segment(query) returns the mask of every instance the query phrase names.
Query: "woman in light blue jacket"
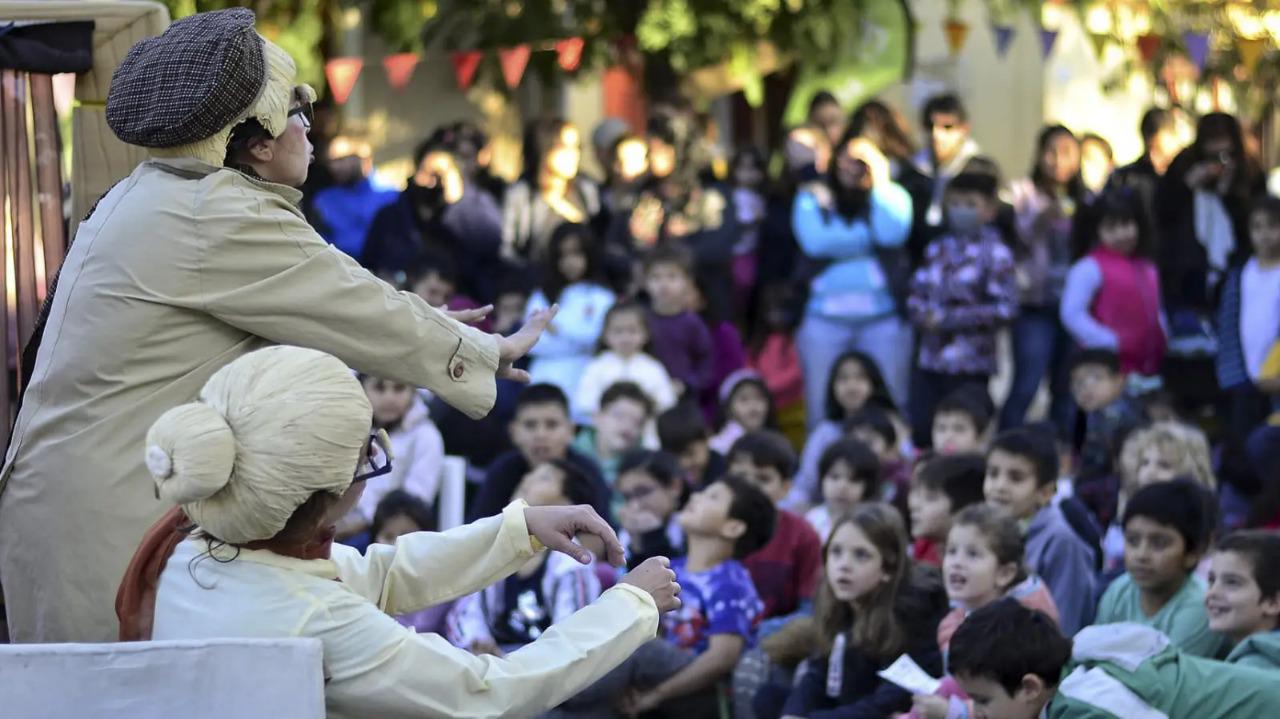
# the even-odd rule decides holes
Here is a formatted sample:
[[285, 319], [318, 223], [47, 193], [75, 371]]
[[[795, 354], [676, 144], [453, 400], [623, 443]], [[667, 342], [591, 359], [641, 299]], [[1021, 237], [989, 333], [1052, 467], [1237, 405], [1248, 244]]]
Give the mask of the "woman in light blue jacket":
[[794, 232], [802, 251], [818, 272], [813, 278], [797, 340], [804, 371], [807, 413], [810, 429], [822, 417], [827, 379], [835, 359], [846, 350], [857, 349], [871, 356], [880, 367], [895, 402], [904, 403], [911, 348], [910, 330], [896, 313], [895, 301], [876, 249], [901, 248], [911, 230], [913, 203], [907, 191], [890, 179], [889, 163], [876, 146], [864, 138], [845, 139], [833, 154], [828, 179], [803, 187], [795, 200], [792, 218]]

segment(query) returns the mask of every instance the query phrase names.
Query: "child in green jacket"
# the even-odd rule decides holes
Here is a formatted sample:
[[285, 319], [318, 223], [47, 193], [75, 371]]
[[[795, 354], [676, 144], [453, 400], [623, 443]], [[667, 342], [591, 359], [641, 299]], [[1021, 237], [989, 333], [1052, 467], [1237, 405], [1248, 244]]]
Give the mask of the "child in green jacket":
[[1205, 597], [1210, 629], [1227, 637], [1233, 645], [1226, 662], [1268, 669], [1280, 669], [1280, 568], [1280, 534], [1273, 531], [1251, 530], [1233, 533], [1220, 541], [1210, 559], [1209, 586]]

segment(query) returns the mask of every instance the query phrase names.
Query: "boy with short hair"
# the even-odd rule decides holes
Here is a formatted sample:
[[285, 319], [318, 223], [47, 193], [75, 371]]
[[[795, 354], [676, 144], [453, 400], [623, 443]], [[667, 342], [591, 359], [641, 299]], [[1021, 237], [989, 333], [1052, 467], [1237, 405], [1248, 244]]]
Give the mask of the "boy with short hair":
[[1276, 716], [1280, 709], [1280, 687], [1271, 673], [1247, 666], [1232, 665], [1181, 653], [1153, 628], [1131, 624], [1085, 628], [1072, 640], [1063, 636], [1047, 616], [1007, 597], [970, 613], [950, 640], [948, 668], [966, 694], [973, 700], [977, 715], [986, 719], [1133, 719], [1137, 717], [1165, 717], [1169, 719], [1229, 719]]
[[941, 552], [951, 528], [952, 518], [965, 507], [982, 502], [985, 473], [985, 459], [979, 454], [938, 455], [921, 462], [918, 466], [908, 498], [912, 541], [911, 554], [914, 561], [941, 567]]
[[468, 522], [501, 512], [526, 474], [537, 465], [559, 459], [566, 459], [587, 474], [596, 488], [596, 494], [591, 503], [601, 517], [609, 521], [609, 504], [610, 490], [603, 480], [599, 466], [590, 458], [570, 448], [573, 438], [573, 426], [570, 420], [567, 398], [558, 387], [548, 384], [532, 384], [523, 389], [517, 399], [515, 411], [509, 430], [514, 449], [497, 458], [490, 467], [468, 514]]
[[448, 257], [442, 254], [427, 252], [408, 270], [405, 287], [434, 307], [440, 308], [448, 304], [454, 298], [458, 284], [458, 275], [455, 263]]
[[1091, 622], [1094, 611], [1096, 550], [1082, 539], [1054, 499], [1057, 486], [1059, 459], [1055, 438], [1051, 431], [1026, 427], [1006, 431], [998, 435], [987, 455], [984, 495], [986, 501], [1010, 511], [1027, 529], [1026, 561], [1029, 569], [1045, 581], [1060, 612], [1060, 622], [1064, 632], [1073, 633]]
[[863, 442], [874, 451], [880, 460], [881, 482], [881, 499], [894, 505], [906, 514], [906, 498], [910, 488], [912, 465], [903, 457], [900, 449], [898, 431], [891, 416], [881, 408], [873, 406], [865, 406], [846, 420], [844, 424], [845, 433]]
[[933, 451], [940, 455], [980, 453], [985, 452], [990, 426], [995, 413], [994, 405], [986, 388], [976, 385], [970, 385], [960, 388], [945, 397], [939, 402], [934, 411], [931, 430]]
[[1139, 402], [1125, 393], [1126, 377], [1122, 371], [1118, 354], [1110, 349], [1092, 348], [1080, 351], [1073, 360], [1070, 371], [1073, 399], [1085, 415], [1086, 430], [1075, 480], [1076, 495], [1093, 511], [1101, 526], [1109, 526], [1116, 513], [1119, 493], [1119, 477], [1114, 465], [1124, 441], [1133, 430], [1146, 421], [1145, 411]]
[[1210, 629], [1227, 637], [1233, 644], [1227, 662], [1267, 669], [1280, 669], [1280, 550], [1280, 535], [1274, 531], [1244, 530], [1229, 535], [1218, 543], [1211, 558], [1205, 602]]
[[776, 512], [770, 498], [749, 480], [728, 474], [691, 496], [678, 518], [687, 540], [687, 555], [670, 563], [681, 589], [681, 608], [662, 617], [662, 629], [665, 637], [646, 643], [629, 660], [546, 717], [599, 716], [600, 709], [622, 697], [624, 714], [635, 716], [660, 709], [664, 716], [715, 716], [718, 706], [717, 683], [729, 678], [744, 650], [753, 647], [763, 605], [741, 560], [765, 546], [774, 530]]
[[624, 381], [609, 386], [602, 395], [599, 408], [594, 417], [593, 426], [585, 427], [579, 432], [573, 444], [574, 448], [597, 462], [601, 469], [604, 480], [610, 487], [614, 486], [621, 457], [626, 453], [641, 446], [645, 427], [653, 416], [654, 402], [636, 383]]
[[1224, 645], [1223, 638], [1210, 630], [1204, 602], [1204, 588], [1192, 574], [1203, 552], [1214, 523], [1211, 511], [1211, 498], [1191, 479], [1155, 483], [1142, 488], [1128, 501], [1123, 518], [1126, 571], [1109, 586], [1099, 602], [1096, 624], [1131, 622], [1154, 627], [1185, 653], [1217, 659]]
[[725, 457], [710, 448], [710, 431], [701, 412], [695, 404], [686, 401], [660, 414], [657, 419], [657, 431], [661, 448], [677, 457], [688, 481], [696, 488], [706, 487], [713, 481], [723, 475], [727, 468]]
[[997, 339], [1000, 329], [1018, 313], [1018, 290], [1013, 256], [992, 224], [999, 207], [996, 178], [987, 174], [963, 172], [949, 182], [944, 195], [948, 231], [928, 244], [923, 263], [913, 276], [907, 306], [909, 316], [919, 333], [918, 368], [912, 394], [912, 417], [915, 439], [922, 444], [928, 441], [930, 424], [939, 399], [968, 384], [985, 387], [997, 369]]
[[[764, 602], [764, 618], [788, 615], [800, 608], [802, 603], [812, 600], [821, 566], [821, 539], [810, 524], [800, 516], [779, 508], [777, 512], [776, 528], [769, 543], [743, 560]], [[797, 462], [796, 456], [786, 438], [774, 431], [749, 432], [734, 443], [728, 457], [730, 474], [744, 477], [762, 490], [777, 506], [790, 490]]]

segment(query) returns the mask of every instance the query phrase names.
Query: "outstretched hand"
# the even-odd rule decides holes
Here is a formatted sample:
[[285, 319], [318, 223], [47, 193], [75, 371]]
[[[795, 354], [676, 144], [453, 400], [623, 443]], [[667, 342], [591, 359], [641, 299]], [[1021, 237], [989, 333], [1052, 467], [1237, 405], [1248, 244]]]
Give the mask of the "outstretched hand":
[[495, 307], [491, 304], [478, 308], [459, 310], [450, 310], [447, 304], [440, 308], [442, 312], [455, 321], [465, 324], [474, 324], [482, 320], [490, 314]]
[[588, 505], [571, 506], [542, 506], [525, 508], [525, 520], [529, 534], [536, 538], [549, 549], [565, 553], [582, 564], [589, 564], [592, 560], [592, 553], [573, 541], [579, 533], [597, 537], [604, 546], [608, 562], [614, 566], [621, 566], [625, 563], [624, 550], [612, 528]]
[[508, 337], [497, 336], [499, 355], [499, 365], [496, 376], [500, 379], [507, 379], [519, 382], [528, 382], [530, 378], [527, 371], [514, 368], [513, 363], [528, 353], [536, 343], [543, 332], [558, 312], [558, 303], [548, 308], [535, 311], [518, 331]]

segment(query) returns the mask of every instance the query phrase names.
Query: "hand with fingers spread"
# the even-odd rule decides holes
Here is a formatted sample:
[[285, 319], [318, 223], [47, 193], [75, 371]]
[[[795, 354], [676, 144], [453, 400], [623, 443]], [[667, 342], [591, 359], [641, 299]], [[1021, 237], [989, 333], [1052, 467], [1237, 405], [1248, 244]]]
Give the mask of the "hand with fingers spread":
[[677, 582], [675, 573], [670, 568], [670, 561], [665, 557], [651, 557], [621, 578], [618, 583], [630, 584], [644, 591], [652, 596], [659, 612], [663, 613], [677, 609], [681, 606], [680, 594], [681, 588]]
[[612, 528], [588, 505], [573, 506], [542, 506], [525, 508], [525, 519], [528, 532], [548, 548], [567, 554], [583, 564], [589, 564], [592, 560], [592, 554], [573, 540], [579, 534], [594, 535], [604, 546], [608, 562], [614, 566], [621, 566], [625, 563], [624, 550]]
[[499, 366], [496, 376], [500, 379], [507, 379], [519, 382], [529, 382], [529, 372], [512, 367], [514, 362], [524, 356], [535, 345], [542, 333], [554, 318], [558, 310], [558, 304], [533, 312], [522, 327], [509, 337], [497, 337], [499, 356]]
[[478, 323], [487, 317], [494, 309], [494, 305], [490, 304], [483, 307], [470, 309], [458, 310], [450, 310], [447, 304], [439, 308], [442, 312], [452, 319], [461, 323], [470, 325]]

